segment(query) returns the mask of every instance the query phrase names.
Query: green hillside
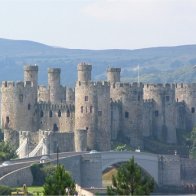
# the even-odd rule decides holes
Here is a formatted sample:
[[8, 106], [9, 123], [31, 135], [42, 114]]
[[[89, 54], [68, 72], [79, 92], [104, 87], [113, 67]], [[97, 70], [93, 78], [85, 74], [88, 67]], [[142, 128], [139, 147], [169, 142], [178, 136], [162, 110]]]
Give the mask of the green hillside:
[[137, 77], [138, 73], [136, 68], [139, 63], [140, 67], [140, 81], [145, 82], [154, 82], [158, 83], [163, 82], [196, 82], [195, 71], [194, 65], [196, 65], [196, 45], [190, 45], [171, 47], [161, 47], [132, 50], [122, 50], [118, 49], [102, 50], [90, 50], [70, 49], [54, 47], [31, 41], [0, 39], [0, 66], [1, 64], [0, 80], [23, 80], [23, 64], [39, 64], [39, 83], [47, 83], [47, 67], [60, 67], [62, 70], [62, 84], [73, 85], [77, 76], [77, 70], [76, 65], [81, 62], [90, 62], [93, 66], [93, 78], [96, 80], [103, 80], [106, 78], [105, 71], [108, 67], [122, 67], [122, 81], [137, 81]]

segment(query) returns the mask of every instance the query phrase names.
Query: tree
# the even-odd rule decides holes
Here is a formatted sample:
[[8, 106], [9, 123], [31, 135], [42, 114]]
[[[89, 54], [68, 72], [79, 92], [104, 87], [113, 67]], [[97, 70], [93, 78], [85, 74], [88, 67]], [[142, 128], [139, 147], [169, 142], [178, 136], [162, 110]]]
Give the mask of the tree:
[[194, 127], [191, 133], [190, 139], [191, 143], [190, 148], [190, 155], [192, 158], [196, 158], [196, 127]]
[[141, 169], [134, 161], [134, 157], [127, 162], [120, 166], [120, 167], [117, 172], [116, 176], [112, 176], [112, 186], [108, 186], [107, 189], [108, 196], [109, 195], [148, 195], [153, 191], [154, 187], [154, 180], [144, 173], [145, 172], [142, 173]]
[[47, 195], [74, 195], [75, 191], [75, 183], [69, 173], [66, 171], [65, 170], [63, 165], [58, 165], [55, 169], [54, 173], [53, 173], [47, 177], [46, 178], [45, 183], [43, 187], [44, 187], [44, 194]]
[[17, 158], [16, 149], [13, 145], [10, 144], [12, 143], [2, 141], [1, 143], [0, 141], [0, 161], [3, 161], [15, 158]]

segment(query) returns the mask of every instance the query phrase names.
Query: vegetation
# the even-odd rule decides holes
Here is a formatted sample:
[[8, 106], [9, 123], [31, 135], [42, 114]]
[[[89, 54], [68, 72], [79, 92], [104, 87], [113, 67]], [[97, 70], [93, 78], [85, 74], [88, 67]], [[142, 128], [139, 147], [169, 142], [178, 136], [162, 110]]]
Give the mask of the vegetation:
[[117, 175], [112, 177], [112, 186], [108, 186], [107, 189], [108, 196], [109, 195], [149, 195], [154, 189], [154, 180], [144, 173], [145, 172], [142, 173], [141, 169], [134, 161], [134, 157], [127, 162], [121, 165], [117, 172]]
[[116, 146], [114, 150], [117, 151], [130, 151], [131, 149], [131, 147], [126, 144], [120, 144]]
[[43, 187], [44, 187], [44, 194], [47, 195], [74, 195], [75, 193], [75, 183], [69, 173], [66, 171], [65, 170], [63, 165], [59, 165], [55, 168], [55, 172], [46, 177], [45, 183]]
[[11, 192], [16, 191], [16, 190], [17, 189], [6, 186], [0, 186], [0, 195], [11, 195]]
[[33, 185], [36, 186], [42, 186], [44, 184], [46, 177], [54, 173], [55, 169], [55, 165], [49, 164], [34, 164], [31, 166], [31, 170], [33, 177]]
[[190, 140], [190, 157], [191, 157], [196, 159], [196, 127], [194, 127], [191, 133]]
[[16, 147], [15, 147], [8, 142], [1, 141], [0, 144], [0, 161], [3, 161], [15, 158], [17, 158], [16, 149]]

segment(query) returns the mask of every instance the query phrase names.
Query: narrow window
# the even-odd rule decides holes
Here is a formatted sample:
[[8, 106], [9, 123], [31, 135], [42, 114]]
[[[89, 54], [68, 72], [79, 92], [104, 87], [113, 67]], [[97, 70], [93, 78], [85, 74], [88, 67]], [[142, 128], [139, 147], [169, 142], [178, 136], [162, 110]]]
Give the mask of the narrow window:
[[31, 108], [31, 105], [29, 103], [28, 105], [28, 110], [32, 109]]
[[193, 106], [191, 109], [192, 114], [193, 113], [195, 113], [195, 108]]
[[43, 117], [44, 115], [43, 111], [40, 112], [40, 117]]
[[90, 106], [90, 113], [94, 112], [93, 111], [93, 106]]
[[59, 109], [58, 113], [58, 117], [61, 117], [61, 111]]
[[81, 113], [83, 113], [83, 106], [81, 106]]
[[52, 117], [52, 111], [50, 109], [49, 116], [50, 117]]
[[85, 101], [88, 101], [88, 96], [85, 96]]
[[102, 111], [98, 111], [98, 116], [102, 116]]
[[9, 116], [6, 116], [6, 124], [10, 123], [9, 122]]
[[129, 112], [126, 111], [125, 114], [125, 118], [129, 118]]
[[159, 113], [157, 109], [154, 113], [155, 113], [155, 117], [158, 117]]
[[22, 104], [23, 100], [23, 94], [20, 94], [19, 96], [19, 100]]
[[71, 111], [67, 110], [67, 117], [70, 117], [70, 112]]
[[169, 96], [166, 96], [166, 101], [169, 102], [170, 98]]
[[53, 126], [53, 130], [54, 132], [58, 131], [58, 127], [56, 123], [54, 123]]

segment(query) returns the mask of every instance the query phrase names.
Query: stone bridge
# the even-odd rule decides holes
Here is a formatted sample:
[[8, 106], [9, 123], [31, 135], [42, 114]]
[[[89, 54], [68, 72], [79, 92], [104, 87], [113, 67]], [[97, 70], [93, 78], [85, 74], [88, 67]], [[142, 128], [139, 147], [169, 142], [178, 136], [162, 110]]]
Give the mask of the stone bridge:
[[[59, 163], [64, 165], [65, 169], [69, 171], [76, 182], [78, 184], [82, 187], [102, 187], [102, 174], [104, 170], [113, 165], [127, 161], [131, 158], [134, 157], [136, 163], [142, 168], [150, 175], [154, 178], [155, 182], [159, 185], [171, 185], [180, 186], [182, 182], [181, 177], [181, 162], [179, 156], [169, 155], [157, 155], [149, 153], [137, 152], [115, 152], [110, 152], [84, 153], [79, 154], [77, 153], [67, 154], [64, 158], [62, 155], [59, 159]], [[24, 167], [11, 172], [7, 174], [0, 178], [0, 184], [11, 186], [20, 186], [24, 183], [30, 186], [33, 181], [31, 171], [29, 166], [24, 165]], [[56, 160], [51, 161], [56, 163]]]

